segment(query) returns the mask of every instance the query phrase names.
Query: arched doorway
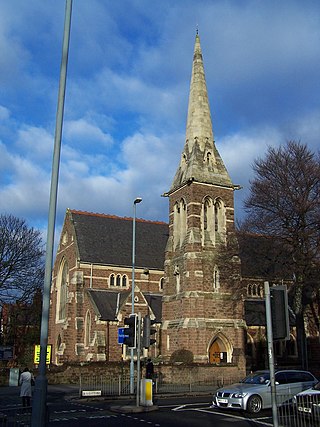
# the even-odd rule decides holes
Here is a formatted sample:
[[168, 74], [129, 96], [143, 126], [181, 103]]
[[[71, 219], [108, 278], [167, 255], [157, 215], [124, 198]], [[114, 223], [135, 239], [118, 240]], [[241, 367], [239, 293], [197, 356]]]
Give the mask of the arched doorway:
[[209, 363], [219, 364], [220, 363], [229, 363], [231, 362], [232, 352], [232, 347], [229, 341], [224, 335], [220, 334], [213, 339], [208, 351], [209, 357]]

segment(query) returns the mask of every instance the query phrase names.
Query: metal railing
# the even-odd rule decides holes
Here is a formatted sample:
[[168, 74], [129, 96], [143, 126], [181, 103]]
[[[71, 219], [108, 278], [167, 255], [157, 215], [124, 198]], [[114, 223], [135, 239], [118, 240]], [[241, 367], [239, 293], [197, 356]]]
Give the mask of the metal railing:
[[10, 408], [0, 409], [0, 427], [14, 427], [31, 426], [31, 407], [25, 407], [27, 408], [19, 407], [14, 407]]
[[291, 399], [283, 404], [278, 406], [278, 410], [279, 426], [284, 427], [320, 427], [320, 403], [319, 396], [315, 395], [306, 395]]
[[[79, 396], [121, 396], [130, 395], [130, 377], [121, 375], [116, 378], [109, 377], [108, 375], [91, 376], [87, 375], [80, 375], [79, 392]], [[210, 378], [204, 381], [196, 381], [191, 374], [187, 381], [182, 383], [165, 382], [161, 376], [153, 378], [154, 386], [154, 392], [159, 394], [174, 393], [190, 393], [201, 392], [210, 394], [213, 393], [216, 388], [236, 382], [241, 378], [225, 379], [224, 377]]]

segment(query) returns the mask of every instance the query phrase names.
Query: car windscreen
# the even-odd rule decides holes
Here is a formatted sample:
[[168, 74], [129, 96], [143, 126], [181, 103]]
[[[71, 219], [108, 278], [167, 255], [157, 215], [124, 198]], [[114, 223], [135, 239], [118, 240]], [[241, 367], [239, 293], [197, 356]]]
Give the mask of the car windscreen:
[[255, 374], [250, 374], [242, 380], [240, 381], [241, 383], [252, 384], [265, 384], [270, 380], [270, 376], [269, 373], [253, 373]]

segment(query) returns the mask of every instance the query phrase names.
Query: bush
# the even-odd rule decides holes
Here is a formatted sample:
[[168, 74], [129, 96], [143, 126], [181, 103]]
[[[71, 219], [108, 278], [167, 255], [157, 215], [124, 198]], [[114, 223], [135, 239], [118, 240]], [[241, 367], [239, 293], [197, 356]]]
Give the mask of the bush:
[[181, 349], [174, 352], [173, 352], [170, 358], [170, 362], [174, 363], [178, 363], [187, 364], [193, 363], [193, 359], [194, 359], [193, 353], [189, 350], [183, 349]]

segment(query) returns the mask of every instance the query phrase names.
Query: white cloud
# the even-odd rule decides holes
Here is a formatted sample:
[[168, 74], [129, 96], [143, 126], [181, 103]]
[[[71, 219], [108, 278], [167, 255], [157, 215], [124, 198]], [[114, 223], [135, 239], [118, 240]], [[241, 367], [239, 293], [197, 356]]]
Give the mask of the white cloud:
[[90, 147], [90, 149], [95, 148], [99, 145], [105, 148], [112, 144], [113, 140], [111, 135], [103, 132], [97, 125], [88, 122], [85, 118], [82, 118], [77, 120], [70, 120], [65, 122], [64, 129], [64, 134], [67, 140], [74, 146], [78, 146], [78, 149], [84, 148], [84, 146]]
[[[145, 0], [125, 0], [108, 4], [97, 0], [77, 0], [73, 8], [65, 112], [61, 153], [58, 213], [58, 226], [67, 207], [125, 215], [132, 215], [132, 200], [139, 195], [144, 198], [139, 210], [139, 216], [167, 220], [167, 200], [159, 196], [170, 187], [183, 147], [194, 37], [197, 23], [199, 27], [209, 93], [218, 148], [234, 182], [245, 188], [235, 196], [241, 199], [247, 188], [253, 159], [264, 155], [268, 144], [277, 145], [294, 138], [317, 148], [320, 123], [319, 91], [320, 53], [318, 17], [320, 7], [317, 2], [256, 2], [249, 0], [238, 2], [209, 1], [205, 0], [177, 2], [166, 0], [153, 4]], [[51, 2], [15, 0], [11, 2], [1, 1], [0, 30], [0, 80], [3, 91], [0, 109], [0, 204], [11, 212], [31, 218], [38, 224], [46, 217], [48, 204], [63, 25], [64, 1]]]
[[53, 148], [54, 144], [54, 140], [53, 135], [44, 129], [33, 126], [23, 125], [21, 129], [18, 130], [17, 138], [16, 147], [19, 151], [20, 155], [24, 154], [25, 158], [38, 163], [45, 162], [44, 166], [48, 167], [49, 162], [52, 158]]

